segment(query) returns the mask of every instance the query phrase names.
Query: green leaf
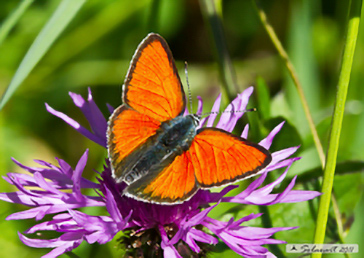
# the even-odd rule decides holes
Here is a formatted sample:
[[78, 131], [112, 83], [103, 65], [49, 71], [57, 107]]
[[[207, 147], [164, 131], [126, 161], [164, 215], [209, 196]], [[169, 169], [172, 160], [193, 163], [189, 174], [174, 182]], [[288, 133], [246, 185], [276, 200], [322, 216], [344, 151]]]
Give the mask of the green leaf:
[[1, 25], [0, 28], [0, 45], [1, 45], [7, 36], [8, 34], [20, 18], [27, 9], [33, 2], [35, 0], [23, 0], [18, 6], [5, 20]]
[[[301, 83], [303, 92], [306, 97], [312, 115], [318, 110], [320, 93], [317, 89], [319, 84], [317, 63], [314, 55], [311, 37], [312, 32], [313, 14], [313, 9], [318, 5], [314, 1], [310, 4], [309, 1], [294, 1], [291, 6], [292, 10], [290, 19], [293, 21], [289, 24], [288, 45], [288, 51]], [[298, 125], [298, 129], [302, 135], [309, 133], [309, 125], [304, 117], [305, 115], [297, 90], [290, 78], [287, 77], [286, 86], [286, 90], [291, 111], [295, 116], [291, 118], [294, 125]]]
[[[356, 173], [360, 172], [364, 172], [364, 161], [357, 161], [353, 160], [351, 161], [344, 161], [336, 164], [335, 173], [337, 175], [343, 175]], [[313, 180], [315, 180], [323, 176], [322, 169], [321, 165], [317, 167], [303, 172], [296, 178], [296, 183], [307, 183]], [[281, 185], [280, 189], [285, 189], [290, 181], [291, 178], [287, 177], [287, 180]]]
[[0, 104], [0, 111], [6, 103], [29, 74], [32, 70], [42, 58], [49, 49], [54, 42], [62, 32], [79, 10], [86, 0], [63, 0], [58, 7], [42, 30], [37, 37], [29, 49], [27, 53], [23, 59], [2, 98]]

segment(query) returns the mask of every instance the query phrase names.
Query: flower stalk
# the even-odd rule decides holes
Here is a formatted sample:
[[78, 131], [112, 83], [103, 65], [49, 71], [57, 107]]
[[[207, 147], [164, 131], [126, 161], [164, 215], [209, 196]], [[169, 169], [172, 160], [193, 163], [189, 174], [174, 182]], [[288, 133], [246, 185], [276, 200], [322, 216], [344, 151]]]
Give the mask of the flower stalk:
[[277, 36], [273, 28], [269, 22], [266, 15], [264, 11], [255, 0], [252, 0], [253, 5], [255, 8], [258, 16], [263, 26], [276, 49], [279, 55], [283, 61], [291, 77], [299, 95], [304, 111], [306, 118], [310, 128], [319, 158], [321, 162], [322, 167], [324, 167], [325, 161], [325, 156], [323, 148], [321, 143], [309, 108], [306, 98], [304, 94], [302, 85], [299, 79], [296, 71], [288, 55]]
[[[326, 163], [324, 171], [324, 178], [322, 188], [322, 192], [323, 194], [320, 200], [314, 242], [318, 244], [324, 242], [328, 214], [335, 171], [338, 148], [344, 113], [346, 99], [350, 78], [351, 71], [360, 22], [362, 4], [362, 0], [351, 0], [349, 3], [348, 23], [346, 39], [343, 55], [338, 84], [336, 99], [334, 108], [328, 147]], [[313, 258], [320, 258], [321, 256], [320, 252], [312, 255]]]

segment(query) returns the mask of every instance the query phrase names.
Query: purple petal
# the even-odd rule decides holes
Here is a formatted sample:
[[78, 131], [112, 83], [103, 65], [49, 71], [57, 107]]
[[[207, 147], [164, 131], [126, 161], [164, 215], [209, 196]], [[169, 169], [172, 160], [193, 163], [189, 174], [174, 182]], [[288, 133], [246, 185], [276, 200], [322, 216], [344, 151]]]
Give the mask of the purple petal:
[[[106, 206], [109, 213], [113, 219], [116, 223], [121, 223], [123, 220], [122, 216], [119, 209], [118, 208], [115, 200], [111, 192], [107, 187], [106, 190], [106, 195], [105, 193], [106, 201]], [[133, 210], [129, 211], [132, 212], [132, 211]]]
[[111, 114], [114, 112], [115, 108], [109, 104], [108, 103], [106, 104], [109, 112]]
[[198, 100], [198, 108], [196, 114], [200, 115], [202, 114], [203, 106], [203, 101], [201, 97], [199, 96], [197, 96]]
[[[89, 139], [102, 146], [106, 148], [106, 135], [104, 139], [103, 138], [92, 133], [88, 130], [82, 126], [77, 122], [66, 115], [60, 112], [55, 110], [46, 103], [46, 108], [48, 112], [58, 117], [64, 121], [72, 127], [77, 131]], [[105, 136], [106, 134], [106, 132], [105, 131]]]
[[255, 194], [262, 195], [266, 195], [270, 193], [271, 193], [275, 186], [281, 183], [287, 174], [289, 168], [291, 164], [290, 164], [285, 171], [285, 172], [280, 175], [277, 179], [269, 184], [265, 185], [267, 186], [262, 187], [254, 192]]
[[164, 257], [178, 258], [182, 258], [182, 257], [177, 251], [173, 244], [170, 244], [170, 242], [166, 233], [163, 227], [164, 226], [158, 225], [159, 231], [161, 235], [162, 240], [161, 242], [161, 246], [163, 250], [164, 254]]
[[[61, 240], [61, 238], [52, 239], [48, 240], [44, 239], [32, 239], [25, 236], [20, 233], [18, 233], [20, 240], [25, 244], [31, 247], [42, 248], [51, 248], [60, 247], [61, 251], [63, 248], [64, 252], [54, 251], [58, 249], [57, 248], [55, 249], [47, 255], [42, 257], [55, 257], [65, 252], [67, 252], [73, 249], [78, 246], [81, 242], [82, 241], [81, 239], [77, 239], [77, 235], [74, 235], [74, 241], [70, 241], [70, 242]], [[57, 255], [53, 256], [50, 256], [51, 253]]]
[[42, 169], [43, 168], [29, 167], [22, 164], [18, 161], [16, 159], [12, 158], [12, 160], [16, 165], [25, 170], [31, 173], [38, 172], [40, 172]]
[[73, 186], [73, 192], [76, 199], [80, 202], [84, 200], [84, 197], [81, 192], [81, 181], [82, 173], [86, 165], [88, 157], [88, 148], [81, 157], [77, 164], [73, 174], [72, 176]]
[[269, 252], [263, 247], [260, 245], [267, 244], [275, 244], [285, 242], [283, 241], [269, 238], [276, 232], [284, 230], [288, 230], [293, 229], [292, 227], [288, 228], [272, 228], [268, 229], [260, 228], [255, 228], [243, 226], [239, 226], [242, 222], [250, 220], [256, 218], [262, 214], [258, 214], [256, 215], [252, 214], [246, 217], [235, 222], [234, 223], [232, 218], [229, 222], [222, 222], [209, 218], [201, 224], [208, 228], [229, 246], [232, 250], [241, 255], [245, 257], [265, 257]]
[[281, 198], [280, 203], [293, 203], [305, 201], [310, 200], [319, 196], [323, 194], [322, 193], [315, 191], [294, 190], [293, 191], [292, 189], [282, 200]]
[[51, 207], [49, 206], [40, 206], [42, 207], [38, 207], [27, 210], [20, 212], [14, 213], [10, 215], [5, 219], [7, 220], [17, 220], [33, 218], [38, 218], [38, 220], [41, 220], [49, 209]]
[[[268, 228], [248, 227], [244, 227], [240, 229], [240, 233], [243, 235], [245, 239], [249, 239], [253, 240], [257, 239], [268, 238], [272, 236], [274, 234], [281, 231], [296, 229], [298, 227], [286, 227]], [[277, 240], [280, 241], [281, 243], [281, 240]], [[243, 230], [243, 234], [242, 232]]]
[[46, 221], [35, 225], [30, 228], [23, 233], [30, 234], [35, 233], [38, 231], [49, 231], [53, 230], [53, 231], [57, 230], [59, 226], [63, 223], [69, 223], [69, 219], [61, 219], [63, 220], [59, 220], [55, 221], [56, 220], [50, 221]]
[[236, 188], [240, 186], [237, 185], [229, 185], [219, 192], [213, 192], [205, 191], [209, 193], [206, 199], [206, 203], [210, 203], [217, 202], [221, 200], [224, 200], [223, 195], [224, 197], [227, 193]]
[[242, 138], [247, 139], [248, 138], [249, 124], [246, 124], [243, 131], [241, 135]]
[[61, 159], [57, 158], [55, 159], [57, 160], [59, 165], [60, 165], [61, 171], [62, 172], [70, 178], [71, 178], [73, 174], [73, 170], [71, 166], [65, 161]]
[[84, 236], [89, 243], [93, 243], [97, 242], [103, 244], [112, 240], [116, 233], [124, 229], [126, 222], [122, 223], [115, 223], [110, 217], [100, 216], [91, 216], [78, 211], [74, 211], [70, 210], [69, 212], [70, 214], [77, 224], [77, 231], [81, 227], [84, 232]]
[[252, 182], [244, 191], [237, 195], [232, 197], [226, 197], [222, 198], [222, 201], [225, 202], [236, 202], [240, 203], [243, 200], [248, 196], [263, 183], [267, 175], [267, 172], [264, 172], [260, 177]]
[[238, 120], [245, 112], [246, 107], [248, 103], [249, 98], [251, 95], [253, 91], [253, 87], [250, 87], [243, 91], [245, 92], [238, 94], [238, 97], [236, 98], [230, 103], [221, 116], [219, 121], [216, 127], [231, 132], [234, 128]]
[[278, 162], [283, 160], [287, 158], [296, 152], [299, 147], [300, 146], [295, 146], [297, 147], [292, 147], [285, 149], [272, 153], [272, 161], [269, 165], [268, 167], [270, 167], [277, 164]]
[[[7, 181], [10, 184], [14, 185], [13, 180], [10, 178], [16, 178], [19, 183], [24, 186], [36, 187], [37, 185], [37, 184], [33, 176], [27, 174], [13, 173], [7, 173], [7, 177], [3, 176], [3, 179]], [[38, 171], [37, 173], [39, 173]]]
[[254, 214], [252, 213], [232, 223], [231, 227], [236, 227], [243, 223], [244, 222], [246, 222], [257, 218], [261, 216], [263, 214], [261, 213]]
[[80, 239], [76, 241], [72, 241], [66, 242], [58, 247], [54, 249], [46, 255], [42, 256], [42, 258], [53, 258], [63, 254], [71, 251], [80, 245], [82, 241], [82, 239]]
[[212, 236], [202, 231], [198, 230], [194, 228], [191, 228], [187, 233], [186, 237], [183, 239], [189, 246], [194, 252], [198, 253], [200, 252], [200, 248], [197, 244], [196, 241], [209, 244], [214, 244], [214, 245], [218, 243], [218, 240]]
[[0, 200], [6, 201], [12, 203], [16, 203], [25, 205], [30, 206], [34, 206], [37, 204], [31, 199], [33, 198], [29, 195], [25, 194], [21, 192], [11, 192], [9, 193], [0, 193]]
[[294, 162], [301, 159], [300, 157], [294, 157], [296, 158], [292, 158], [284, 160], [272, 165], [269, 165], [265, 170], [269, 172], [270, 171], [271, 171], [281, 168], [289, 166]]
[[48, 182], [47, 182], [39, 172], [35, 172], [37, 173], [34, 173], [34, 178], [36, 181], [39, 187], [47, 191], [48, 191], [53, 194], [61, 196], [65, 196], [67, 194], [65, 193], [60, 191], [55, 188]]
[[215, 207], [220, 203], [218, 203], [214, 205], [208, 208], [207, 208], [200, 212], [196, 215], [189, 219], [184, 225], [186, 227], [192, 227], [192, 226], [200, 224], [206, 217], [209, 212]]
[[90, 88], [88, 88], [88, 98], [87, 102], [83, 99], [81, 95], [70, 92], [69, 94], [73, 100], [75, 105], [80, 108], [84, 115], [88, 121], [94, 133], [100, 137], [104, 137], [106, 135], [107, 125], [106, 119], [104, 117], [100, 110], [97, 106], [93, 100], [92, 95]]
[[162, 242], [161, 246], [163, 250], [164, 257], [173, 258], [183, 258], [178, 252], [174, 246], [172, 244], [171, 246], [167, 245], [166, 245]]
[[208, 117], [205, 117], [201, 119], [199, 124], [196, 128], [196, 130], [201, 128], [204, 127], [207, 121]]
[[272, 143], [274, 138], [279, 131], [280, 131], [283, 126], [285, 122], [286, 121], [283, 121], [272, 130], [266, 138], [259, 142], [259, 145], [263, 146], [264, 148], [269, 149]]
[[220, 93], [216, 99], [214, 103], [212, 108], [211, 113], [209, 116], [206, 127], [212, 127], [217, 116], [219, 112], [221, 102], [221, 98], [222, 94]]

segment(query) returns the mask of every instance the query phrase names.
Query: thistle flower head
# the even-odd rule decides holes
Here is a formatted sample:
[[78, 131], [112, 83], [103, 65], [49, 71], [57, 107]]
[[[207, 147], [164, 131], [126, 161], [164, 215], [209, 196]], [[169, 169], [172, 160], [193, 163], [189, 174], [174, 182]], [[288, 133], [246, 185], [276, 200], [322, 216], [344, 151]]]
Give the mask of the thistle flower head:
[[[105, 244], [113, 239], [119, 231], [127, 232], [118, 240], [125, 246], [128, 255], [142, 255], [143, 248], [148, 247], [149, 253], [157, 257], [202, 257], [220, 240], [237, 253], [245, 257], [275, 257], [262, 245], [286, 243], [284, 241], [271, 238], [274, 233], [296, 227], [261, 228], [245, 226], [244, 223], [258, 218], [262, 214], [249, 214], [239, 219], [231, 218], [227, 223], [209, 217], [209, 212], [222, 202], [256, 205], [272, 205], [278, 203], [285, 203], [307, 201], [321, 194], [317, 192], [292, 190], [295, 183], [295, 176], [282, 193], [272, 193], [273, 188], [284, 180], [289, 168], [298, 158], [291, 157], [299, 147], [292, 147], [272, 153], [272, 161], [246, 189], [234, 196], [227, 197], [226, 194], [238, 186], [232, 185], [223, 188], [219, 193], [208, 190], [200, 190], [189, 200], [181, 204], [167, 206], [142, 202], [121, 195], [125, 185], [116, 183], [112, 177], [108, 159], [99, 174], [97, 183], [87, 180], [81, 176], [87, 162], [88, 150], [83, 154], [74, 168], [62, 159], [57, 159], [57, 166], [37, 159], [37, 167], [28, 167], [15, 160], [15, 164], [31, 174], [9, 173], [3, 178], [19, 190], [9, 193], [0, 193], [0, 199], [8, 202], [24, 204], [30, 209], [9, 215], [7, 220], [34, 219], [40, 222], [19, 235], [21, 241], [28, 246], [40, 248], [53, 248], [50, 252], [42, 257], [56, 257], [77, 247], [82, 242]], [[68, 116], [46, 105], [47, 110], [52, 114], [62, 119], [81, 134], [102, 146], [106, 146], [107, 121], [93, 100], [90, 89], [87, 101], [77, 94], [69, 93], [75, 105], [81, 109], [91, 127], [90, 131]], [[242, 93], [227, 107], [227, 111], [221, 115], [216, 127], [231, 132], [244, 112], [232, 112], [245, 109], [254, 88], [250, 87]], [[220, 95], [215, 102], [210, 116], [201, 120], [200, 126], [213, 127], [220, 104]], [[92, 216], [78, 210], [80, 207], [104, 206], [108, 214], [104, 216]], [[59, 238], [49, 239], [37, 239], [24, 236], [41, 231], [53, 231], [59, 234]], [[282, 122], [265, 138], [259, 144], [267, 149], [271, 146], [273, 139], [283, 126]], [[280, 168], [286, 168], [277, 180], [262, 186], [268, 172]], [[94, 189], [98, 194], [94, 196], [84, 195], [81, 190], [87, 188]], [[247, 124], [241, 136], [247, 138], [249, 128]], [[199, 103], [198, 114], [202, 113], [202, 99]], [[109, 107], [110, 113], [114, 109]], [[44, 220], [45, 215], [50, 215]]]

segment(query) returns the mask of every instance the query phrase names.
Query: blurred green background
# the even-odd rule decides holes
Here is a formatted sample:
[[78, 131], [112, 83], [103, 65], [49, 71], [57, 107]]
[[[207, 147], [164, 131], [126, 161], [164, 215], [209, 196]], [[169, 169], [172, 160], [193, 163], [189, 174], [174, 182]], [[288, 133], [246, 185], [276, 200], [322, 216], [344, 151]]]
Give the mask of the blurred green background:
[[[70, 91], [87, 96], [87, 87], [91, 88], [95, 100], [105, 115], [109, 115], [106, 102], [115, 107], [121, 104], [121, 87], [134, 51], [142, 39], [150, 32], [157, 32], [167, 40], [176, 61], [182, 81], [185, 85], [184, 61], [188, 61], [188, 74], [195, 108], [197, 103], [196, 96], [202, 96], [204, 103], [204, 111], [208, 112], [221, 89], [221, 83], [215, 47], [208, 22], [204, 18], [200, 0], [87, 0], [19, 88], [0, 112], [0, 174], [22, 171], [12, 163], [11, 156], [26, 165], [35, 165], [32, 159], [40, 159], [55, 163], [54, 157], [62, 158], [74, 167], [86, 148], [90, 148], [89, 162], [84, 173], [84, 177], [95, 178], [94, 169], [101, 169], [107, 151], [80, 135], [59, 119], [46, 112], [44, 102], [87, 126], [86, 122], [79, 109], [74, 106], [68, 95]], [[258, 85], [248, 107], [256, 107], [259, 111], [248, 114], [252, 141], [257, 141], [282, 120], [287, 120], [286, 126], [274, 144], [273, 150], [300, 144], [299, 156], [304, 157], [291, 167], [288, 177], [299, 176], [296, 189], [317, 189], [321, 179], [320, 163], [304, 113], [294, 85], [262, 25], [250, 0], [216, 0], [217, 12], [221, 17], [224, 38], [236, 77], [236, 94], [251, 85]], [[291, 58], [301, 82], [321, 140], [326, 150], [345, 36], [348, 1], [316, 0], [273, 0], [261, 2], [261, 7], [266, 11], [268, 18]], [[364, 60], [364, 26], [361, 26], [353, 66], [338, 155], [339, 166], [334, 184], [334, 193], [337, 200], [346, 243], [358, 243], [364, 249], [364, 241], [361, 234], [364, 229], [362, 192], [363, 188], [364, 132], [364, 93], [362, 89]], [[30, 3], [0, 44], [0, 95], [4, 93], [30, 46], [62, 1], [56, 0], [19, 1], [0, 1], [0, 22], [6, 21], [18, 6], [21, 1]], [[299, 226], [299, 229], [276, 234], [276, 238], [285, 240], [290, 243], [312, 243], [318, 200], [304, 203], [276, 205], [268, 208], [273, 227]], [[35, 221], [4, 221], [7, 216], [26, 207], [0, 202], [0, 257], [40, 257], [50, 250], [28, 248], [19, 241], [17, 231], [21, 232], [33, 225]], [[105, 254], [117, 255], [116, 242], [111, 242], [103, 246], [83, 244], [73, 252], [80, 257], [105, 257]], [[220, 218], [240, 217], [253, 212], [260, 212], [257, 207], [221, 205], [210, 215]], [[331, 209], [326, 243], [339, 243], [338, 228]], [[211, 257], [239, 256], [219, 244]], [[14, 191], [5, 181], [0, 180], [1, 192]], [[289, 257], [299, 257], [285, 253], [285, 245], [281, 245], [282, 255]], [[236, 131], [240, 133], [244, 123], [240, 123]], [[271, 181], [280, 173], [272, 173]], [[329, 257], [344, 257], [344, 255], [330, 255]], [[255, 225], [262, 225], [258, 218]], [[361, 257], [359, 253], [350, 257]], [[289, 178], [283, 184], [288, 185]]]

